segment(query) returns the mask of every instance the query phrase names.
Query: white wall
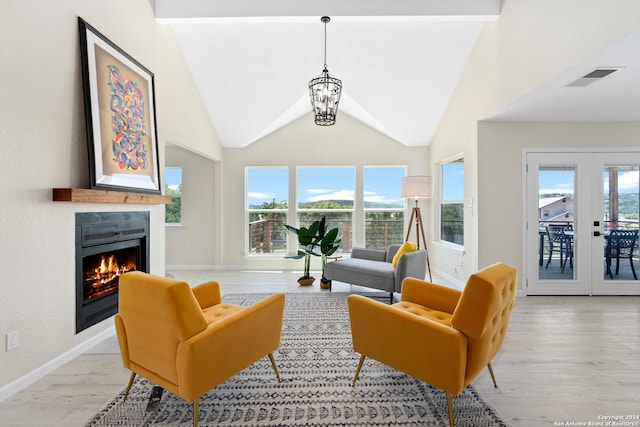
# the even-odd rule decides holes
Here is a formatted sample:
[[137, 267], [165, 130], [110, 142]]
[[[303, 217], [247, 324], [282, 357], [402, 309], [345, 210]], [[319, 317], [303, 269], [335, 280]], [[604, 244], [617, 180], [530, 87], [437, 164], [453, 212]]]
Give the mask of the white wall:
[[[433, 262], [442, 273], [462, 279], [487, 264], [495, 245], [485, 241], [484, 220], [492, 215], [494, 206], [485, 200], [487, 190], [478, 165], [482, 165], [484, 171], [498, 171], [520, 167], [520, 160], [515, 164], [506, 162], [503, 153], [493, 157], [480, 154], [493, 143], [489, 140], [479, 140], [478, 124], [500, 108], [533, 90], [538, 86], [601, 50], [613, 42], [640, 28], [640, 2], [629, 0], [605, 2], [596, 0], [503, 0], [500, 17], [494, 22], [487, 23], [482, 30], [430, 148], [430, 158], [434, 165], [458, 153], [465, 153], [465, 255], [454, 252], [435, 244], [431, 252]], [[522, 199], [521, 188], [510, 196], [518, 200]], [[520, 235], [519, 225], [507, 233]], [[502, 182], [504, 186], [511, 188], [515, 182]], [[473, 199], [474, 209], [469, 206], [469, 199]]]
[[[622, 148], [629, 147], [638, 148], [640, 139], [640, 123], [635, 122], [603, 123], [533, 123], [517, 122], [513, 123], [481, 122], [479, 128], [479, 147], [478, 198], [481, 202], [479, 222], [479, 239], [482, 249], [477, 256], [480, 265], [488, 265], [498, 261], [503, 261], [515, 267], [520, 273], [521, 279], [524, 279], [523, 250], [523, 223], [525, 215], [523, 208], [524, 171], [522, 166], [524, 150], [546, 148], [553, 150], [564, 148], [575, 149], [601, 147]], [[521, 290], [523, 280], [519, 284]]]
[[166, 231], [166, 262], [168, 268], [215, 268], [215, 240], [220, 237], [214, 232], [215, 224], [214, 218], [218, 216], [215, 203], [216, 185], [215, 172], [221, 166], [216, 162], [176, 146], [166, 146], [166, 166], [182, 167], [182, 180], [183, 184], [182, 203], [182, 223], [179, 227], [167, 226]]
[[[407, 165], [409, 175], [422, 175], [428, 173], [427, 147], [409, 148], [368, 127], [344, 114], [339, 113], [337, 123], [330, 127], [320, 127], [315, 125], [311, 114], [305, 116], [244, 149], [224, 149], [224, 155], [222, 205], [222, 213], [224, 224], [224, 232], [216, 250], [223, 254], [221, 262], [225, 267], [301, 269], [300, 260], [285, 260], [282, 256], [267, 258], [245, 257], [245, 246], [247, 219], [244, 214], [245, 210], [245, 166], [288, 166], [290, 173], [289, 180], [291, 190], [295, 182], [295, 166], [356, 166], [356, 174], [366, 165]], [[356, 180], [356, 194], [363, 184]], [[354, 245], [363, 245], [356, 238]], [[294, 201], [290, 192], [290, 202]]]
[[[35, 369], [62, 362], [80, 346], [112, 326], [112, 320], [107, 320], [75, 335], [75, 283], [74, 212], [86, 211], [150, 210], [151, 214], [151, 272], [164, 275], [165, 263], [164, 207], [159, 205], [122, 205], [52, 202], [52, 187], [89, 187], [89, 181], [77, 16], [82, 17], [155, 74], [158, 133], [160, 145], [160, 159], [164, 163], [164, 142], [169, 139], [188, 144], [211, 157], [220, 156], [221, 149], [190, 75], [170, 31], [155, 21], [149, 0], [61, 0], [53, 2], [46, 0], [9, 1], [1, 0], [0, 6], [0, 143], [2, 211], [0, 215], [0, 325], [0, 400]], [[17, 350], [5, 352], [4, 343], [5, 333], [19, 330], [20, 344]]]

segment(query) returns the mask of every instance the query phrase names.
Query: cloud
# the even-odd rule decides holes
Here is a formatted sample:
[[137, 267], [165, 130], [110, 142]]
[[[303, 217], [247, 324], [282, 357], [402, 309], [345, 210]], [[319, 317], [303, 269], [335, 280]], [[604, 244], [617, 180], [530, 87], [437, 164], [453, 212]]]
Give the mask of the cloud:
[[574, 190], [573, 185], [572, 183], [567, 183], [565, 184], [557, 184], [555, 187], [551, 188], [540, 188], [539, 190], [539, 194], [574, 194]]
[[249, 192], [248, 194], [248, 198], [253, 199], [272, 199], [275, 197], [275, 193], [267, 193], [253, 192]]
[[383, 195], [379, 195], [378, 193], [370, 191], [364, 191], [363, 197], [365, 202], [392, 204], [393, 203], [402, 203], [402, 199], [390, 199]]
[[[619, 173], [618, 178], [618, 186], [619, 192], [625, 193], [634, 192], [638, 192], [639, 188], [639, 171], [629, 171], [627, 172]], [[606, 179], [604, 189], [608, 194], [609, 183]]]
[[329, 200], [354, 200], [354, 190], [341, 190], [324, 193], [322, 193], [318, 190], [309, 190], [310, 193], [315, 194], [319, 194], [314, 196], [308, 197], [308, 202], [313, 202]]
[[332, 193], [336, 190], [328, 189], [308, 189], [307, 192], [311, 194], [319, 194]]

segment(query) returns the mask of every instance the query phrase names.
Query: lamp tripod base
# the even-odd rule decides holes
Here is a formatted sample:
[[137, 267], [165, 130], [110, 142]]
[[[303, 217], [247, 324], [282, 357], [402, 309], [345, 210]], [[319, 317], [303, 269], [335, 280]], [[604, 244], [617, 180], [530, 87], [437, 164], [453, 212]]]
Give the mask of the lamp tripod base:
[[416, 230], [416, 242], [419, 249], [421, 247], [420, 238], [422, 238], [423, 246], [426, 252], [427, 256], [427, 265], [429, 276], [429, 281], [432, 282], [432, 276], [430, 266], [428, 250], [427, 243], [424, 232], [424, 228], [421, 213], [420, 207], [418, 207], [418, 201], [416, 200], [416, 204], [412, 209], [412, 211], [409, 223], [409, 227], [405, 238], [405, 242], [409, 240], [410, 235], [414, 220], [415, 218]]

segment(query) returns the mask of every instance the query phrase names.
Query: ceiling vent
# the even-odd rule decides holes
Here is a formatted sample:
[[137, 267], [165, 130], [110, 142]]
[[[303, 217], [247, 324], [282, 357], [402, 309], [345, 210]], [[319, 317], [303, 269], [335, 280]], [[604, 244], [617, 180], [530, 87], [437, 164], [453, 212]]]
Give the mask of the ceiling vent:
[[605, 77], [619, 70], [616, 68], [602, 68], [600, 69], [596, 69], [573, 82], [568, 84], [567, 87], [584, 87], [596, 82]]

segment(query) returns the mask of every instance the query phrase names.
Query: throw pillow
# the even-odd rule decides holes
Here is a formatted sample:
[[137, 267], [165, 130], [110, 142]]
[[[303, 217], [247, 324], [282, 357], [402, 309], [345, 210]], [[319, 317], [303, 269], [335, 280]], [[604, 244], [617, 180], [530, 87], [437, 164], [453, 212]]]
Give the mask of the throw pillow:
[[413, 251], [417, 250], [417, 245], [416, 243], [407, 241], [408, 242], [404, 242], [398, 250], [394, 257], [393, 256], [392, 264], [394, 268], [397, 266], [398, 261], [400, 258], [404, 253]]

